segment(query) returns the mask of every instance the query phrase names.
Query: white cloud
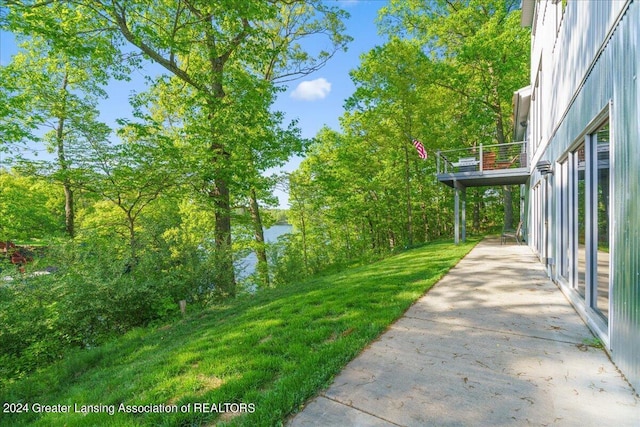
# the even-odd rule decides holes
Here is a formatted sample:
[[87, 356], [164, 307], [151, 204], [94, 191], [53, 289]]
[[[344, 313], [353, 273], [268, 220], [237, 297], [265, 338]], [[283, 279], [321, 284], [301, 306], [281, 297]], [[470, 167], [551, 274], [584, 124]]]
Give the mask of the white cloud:
[[291, 94], [292, 98], [300, 100], [312, 101], [316, 100], [323, 99], [328, 95], [331, 90], [331, 83], [324, 78], [319, 78], [314, 80], [301, 82]]

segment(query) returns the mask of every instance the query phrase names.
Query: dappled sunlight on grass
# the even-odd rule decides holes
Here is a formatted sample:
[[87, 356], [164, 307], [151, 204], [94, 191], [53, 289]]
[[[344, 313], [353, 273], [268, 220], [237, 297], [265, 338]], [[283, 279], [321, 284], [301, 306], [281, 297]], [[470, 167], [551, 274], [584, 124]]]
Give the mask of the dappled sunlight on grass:
[[[21, 381], [1, 393], [3, 401], [40, 401], [50, 403], [75, 402], [91, 404], [185, 404], [202, 402], [255, 403], [255, 412], [227, 418], [232, 425], [276, 425], [330, 382], [343, 366], [381, 333], [478, 242], [459, 245], [436, 243], [402, 253], [377, 263], [236, 299], [204, 311], [190, 314], [183, 319], [165, 327], [135, 331], [98, 349], [77, 353], [27, 380]], [[95, 424], [110, 422], [122, 425], [210, 425], [221, 414], [192, 412], [183, 414], [135, 414], [117, 413], [111, 416], [90, 415]], [[11, 424], [72, 425], [82, 422], [82, 414], [34, 414], [10, 416]], [[57, 385], [49, 389], [43, 383]]]

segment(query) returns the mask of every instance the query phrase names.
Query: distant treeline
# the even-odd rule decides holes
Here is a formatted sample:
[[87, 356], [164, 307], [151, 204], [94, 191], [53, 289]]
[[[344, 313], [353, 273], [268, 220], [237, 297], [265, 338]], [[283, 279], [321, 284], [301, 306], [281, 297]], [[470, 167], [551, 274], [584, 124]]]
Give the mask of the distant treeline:
[[275, 224], [282, 225], [289, 225], [290, 223], [288, 218], [289, 210], [287, 209], [266, 209], [265, 211], [275, 220]]

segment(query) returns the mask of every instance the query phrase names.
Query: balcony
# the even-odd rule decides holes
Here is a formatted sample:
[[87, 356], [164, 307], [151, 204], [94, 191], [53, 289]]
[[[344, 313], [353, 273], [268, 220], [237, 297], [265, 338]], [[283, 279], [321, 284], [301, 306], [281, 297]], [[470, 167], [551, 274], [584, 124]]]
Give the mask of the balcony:
[[492, 145], [482, 145], [475, 147], [443, 151], [438, 151], [436, 159], [437, 163], [437, 180], [451, 187], [458, 185], [468, 187], [525, 184], [529, 176], [527, 145], [526, 141]]

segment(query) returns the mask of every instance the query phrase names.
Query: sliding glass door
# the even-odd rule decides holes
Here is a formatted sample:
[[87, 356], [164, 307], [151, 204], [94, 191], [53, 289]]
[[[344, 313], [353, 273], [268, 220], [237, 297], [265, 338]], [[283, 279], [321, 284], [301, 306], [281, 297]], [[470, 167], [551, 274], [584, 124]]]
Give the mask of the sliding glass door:
[[585, 301], [585, 306], [591, 308], [607, 323], [609, 315], [609, 303], [610, 281], [609, 228], [611, 213], [609, 172], [610, 134], [609, 121], [604, 121], [584, 136], [584, 140], [571, 151], [559, 164], [557, 175], [559, 182], [560, 212], [558, 212], [559, 238], [558, 252], [559, 276]]
[[594, 147], [594, 159], [592, 172], [594, 176], [594, 201], [596, 205], [594, 212], [594, 243], [595, 273], [593, 290], [594, 294], [593, 301], [593, 307], [607, 319], [609, 314], [610, 258], [609, 254], [610, 192], [609, 172], [610, 134], [609, 123], [607, 122], [600, 127], [592, 136], [592, 143]]

